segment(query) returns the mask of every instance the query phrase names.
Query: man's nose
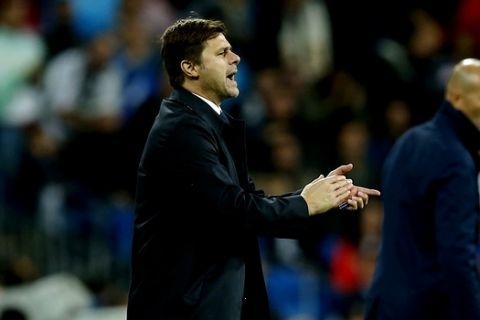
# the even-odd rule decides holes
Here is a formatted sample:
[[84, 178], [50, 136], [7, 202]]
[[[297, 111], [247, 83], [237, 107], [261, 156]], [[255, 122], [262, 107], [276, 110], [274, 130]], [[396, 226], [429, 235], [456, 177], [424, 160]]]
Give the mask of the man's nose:
[[240, 56], [235, 53], [233, 51], [231, 52], [233, 57], [232, 58], [232, 63], [239, 65], [237, 64], [239, 64], [241, 60]]

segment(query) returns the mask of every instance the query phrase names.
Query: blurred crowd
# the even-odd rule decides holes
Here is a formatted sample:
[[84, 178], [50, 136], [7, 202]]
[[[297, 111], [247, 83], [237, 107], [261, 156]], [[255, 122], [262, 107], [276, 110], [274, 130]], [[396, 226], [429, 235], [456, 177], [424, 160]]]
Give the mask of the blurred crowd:
[[[242, 0], [0, 0], [0, 319], [85, 319], [121, 319], [129, 282], [129, 265], [136, 172], [143, 145], [162, 98], [169, 94], [170, 88], [162, 67], [158, 41], [165, 28], [177, 18], [193, 15], [224, 20], [233, 49], [242, 58], [237, 76], [241, 94], [222, 106], [229, 114], [247, 120], [247, 147], [250, 170], [258, 187], [270, 194], [279, 194], [294, 190], [343, 163], [353, 163], [352, 179], [359, 185], [380, 189], [382, 163], [392, 144], [408, 128], [429, 118], [443, 99], [443, 89], [452, 66], [462, 58], [480, 56], [480, 0], [411, 1], [295, 0], [264, 1]], [[327, 214], [318, 219], [318, 233], [298, 240], [261, 238], [268, 291], [275, 320], [362, 319], [363, 297], [374, 269], [382, 218], [382, 200], [371, 199], [372, 203], [358, 213]], [[57, 308], [47, 307], [53, 298], [57, 301]]]

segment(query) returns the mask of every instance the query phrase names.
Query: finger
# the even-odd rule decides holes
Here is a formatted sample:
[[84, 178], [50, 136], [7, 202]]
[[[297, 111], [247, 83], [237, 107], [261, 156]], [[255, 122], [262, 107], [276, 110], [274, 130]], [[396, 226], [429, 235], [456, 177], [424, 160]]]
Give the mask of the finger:
[[347, 190], [351, 190], [353, 187], [354, 189], [353, 182], [351, 179], [347, 179], [345, 180], [335, 182], [337, 183], [332, 184], [333, 190], [338, 190], [341, 188], [347, 188]]
[[324, 180], [329, 184], [335, 185], [336, 184], [341, 183], [341, 182], [346, 180], [346, 177], [342, 175], [338, 175], [340, 176], [327, 176], [327, 177], [322, 180]]
[[356, 196], [358, 194], [359, 190], [357, 186], [353, 185], [353, 187], [351, 191], [352, 191], [352, 196]]
[[341, 188], [336, 190], [335, 195], [335, 197], [338, 203], [337, 202], [337, 206], [342, 202], [347, 200], [350, 197], [351, 193], [349, 188], [347, 187], [343, 187]]
[[355, 196], [352, 196], [350, 200], [349, 198], [347, 201], [348, 205], [347, 210], [354, 210], [363, 209], [366, 205], [365, 201], [364, 203], [364, 198]]
[[362, 198], [366, 206], [368, 204], [369, 196], [366, 194], [362, 192], [358, 192], [358, 196]]
[[350, 206], [346, 209], [354, 210], [357, 210], [358, 208], [358, 202], [353, 199], [357, 197], [353, 197], [352, 199], [348, 199], [347, 202], [349, 205]]
[[323, 183], [332, 184], [338, 183], [338, 182], [346, 179], [346, 177], [344, 176], [334, 176], [325, 178], [323, 175], [318, 176], [316, 179], [309, 183], [309, 185], [318, 185]]
[[338, 175], [331, 177], [332, 181], [340, 181], [348, 179], [345, 177], [347, 176], [341, 175]]
[[362, 192], [368, 195], [373, 196], [380, 196], [381, 194], [381, 192], [375, 189], [372, 189], [363, 187], [359, 187], [357, 186], [359, 190], [359, 192]]
[[365, 205], [364, 200], [362, 197], [354, 196], [353, 195], [352, 199], [349, 199], [349, 205], [352, 201], [353, 202], [357, 204], [357, 208], [359, 208], [363, 209]]

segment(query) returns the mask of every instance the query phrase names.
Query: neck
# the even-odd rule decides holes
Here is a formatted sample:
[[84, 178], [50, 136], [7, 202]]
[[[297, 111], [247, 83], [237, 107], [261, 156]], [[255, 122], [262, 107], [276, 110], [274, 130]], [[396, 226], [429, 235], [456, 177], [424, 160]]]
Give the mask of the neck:
[[186, 81], [182, 86], [186, 90], [196, 94], [203, 97], [208, 100], [212, 102], [218, 106], [220, 106], [221, 101], [219, 101], [219, 99], [215, 97], [213, 97], [207, 93], [206, 93], [198, 86]]

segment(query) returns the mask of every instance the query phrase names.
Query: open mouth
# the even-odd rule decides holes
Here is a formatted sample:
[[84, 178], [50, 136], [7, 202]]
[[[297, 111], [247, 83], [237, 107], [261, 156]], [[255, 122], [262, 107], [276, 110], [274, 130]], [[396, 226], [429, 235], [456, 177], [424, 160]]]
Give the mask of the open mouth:
[[227, 79], [232, 80], [230, 81], [235, 81], [235, 78], [236, 72], [234, 72], [232, 73], [228, 75], [227, 74]]

